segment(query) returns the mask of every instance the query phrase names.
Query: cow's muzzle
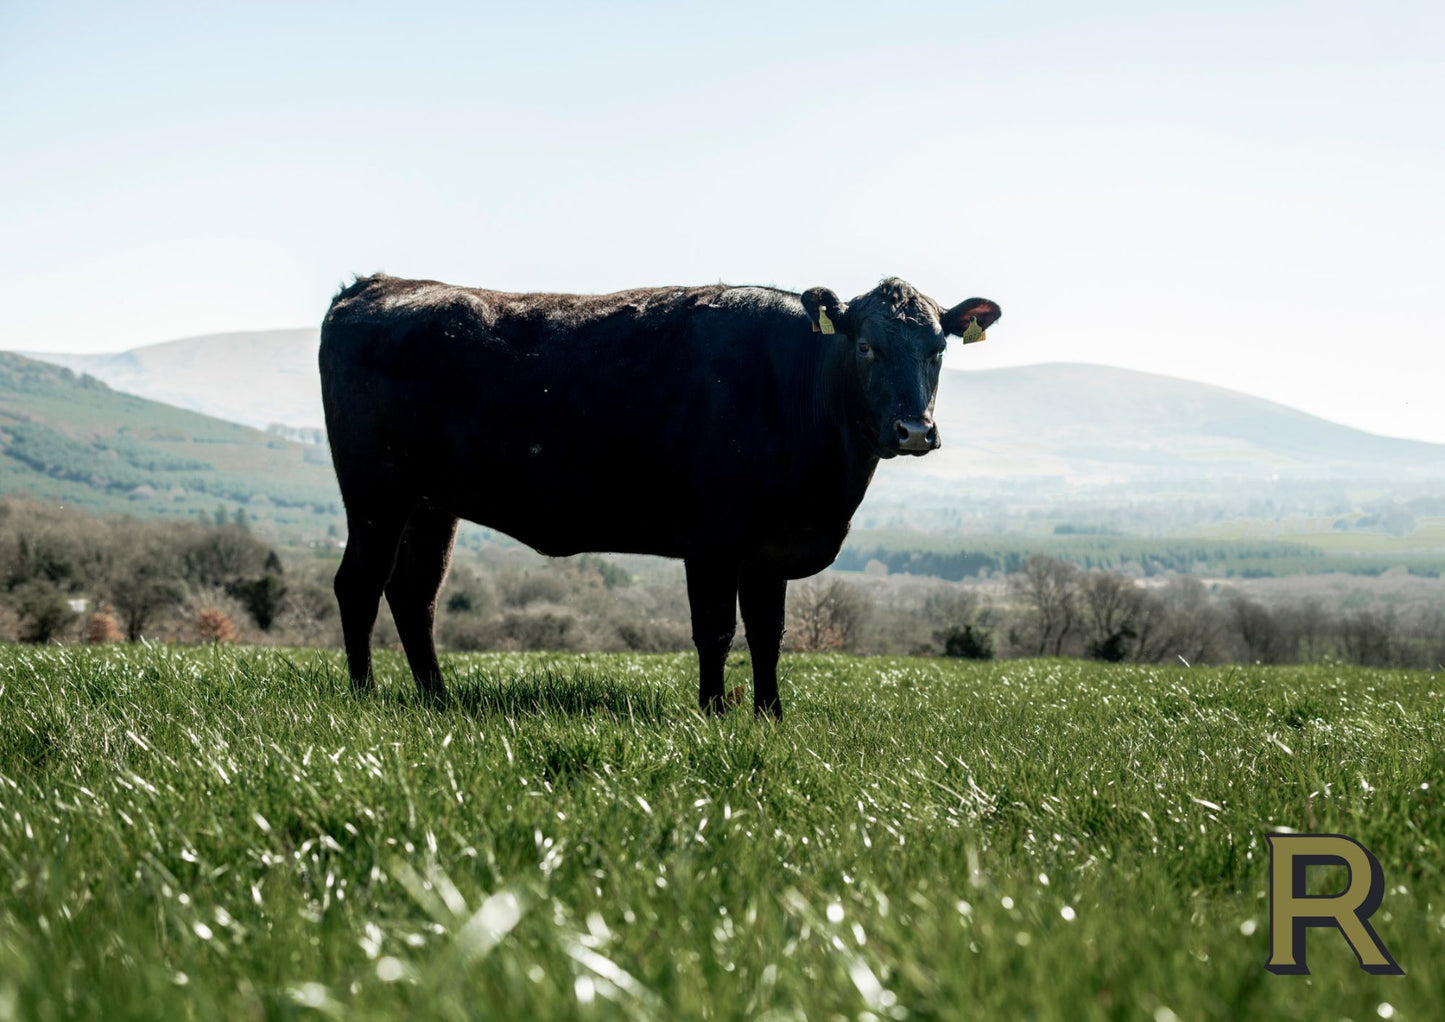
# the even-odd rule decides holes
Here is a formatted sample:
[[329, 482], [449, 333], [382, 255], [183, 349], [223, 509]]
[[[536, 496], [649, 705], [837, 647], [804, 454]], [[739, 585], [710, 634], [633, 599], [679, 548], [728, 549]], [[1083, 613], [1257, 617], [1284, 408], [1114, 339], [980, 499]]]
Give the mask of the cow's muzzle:
[[894, 427], [896, 450], [900, 452], [915, 455], [925, 454], [939, 447], [940, 443], [937, 427], [927, 416], [914, 420], [895, 420]]

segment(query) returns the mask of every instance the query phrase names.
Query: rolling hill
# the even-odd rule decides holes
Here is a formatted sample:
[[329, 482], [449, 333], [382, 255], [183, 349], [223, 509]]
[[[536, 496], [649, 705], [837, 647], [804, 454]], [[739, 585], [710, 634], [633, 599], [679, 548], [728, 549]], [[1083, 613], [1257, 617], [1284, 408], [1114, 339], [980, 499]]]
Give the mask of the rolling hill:
[[100, 379], [116, 390], [261, 429], [276, 424], [302, 428], [319, 428], [323, 425], [317, 363], [319, 332], [315, 327], [208, 335], [155, 344], [111, 354], [62, 354], [21, 352], [27, 357], [56, 364]]
[[232, 512], [243, 507], [254, 520], [323, 533], [340, 516], [340, 503], [325, 447], [290, 442], [251, 428], [113, 390], [96, 378], [0, 351], [0, 494], [28, 493], [38, 499], [66, 503], [95, 510], [150, 515], [189, 516], [223, 507]]
[[[1210, 536], [1214, 554], [1245, 555], [1221, 523], [1255, 521], [1269, 528], [1237, 536], [1256, 545], [1290, 536], [1278, 526], [1283, 514], [1311, 519], [1291, 527], [1325, 535], [1335, 553], [1358, 555], [1378, 539], [1380, 500], [1426, 498], [1414, 513], [1433, 516], [1445, 495], [1445, 446], [1374, 436], [1247, 395], [1177, 379], [1093, 365], [1055, 364], [993, 370], [945, 372], [936, 408], [945, 446], [926, 458], [885, 461], [856, 520], [851, 548], [927, 551], [947, 539], [1014, 534], [1014, 545], [999, 539], [989, 550], [1004, 559], [1038, 548], [1039, 536], [1061, 523], [1101, 535], [1050, 536], [1051, 551], [1097, 559], [1128, 555], [1115, 531], [1138, 536]], [[0, 494], [23, 492], [100, 511], [179, 516], [241, 508], [290, 537], [316, 539], [343, 521], [325, 444], [290, 442], [275, 434], [116, 390], [97, 378], [59, 366], [0, 352]], [[321, 422], [314, 378], [314, 330], [233, 334], [78, 361], [148, 393], [170, 393], [196, 407], [241, 416], [250, 393], [270, 395], [263, 414], [248, 417], [305, 426]], [[1362, 566], [1413, 565], [1407, 554], [1439, 559], [1437, 526], [1431, 525]], [[1276, 570], [1280, 550], [1253, 551], [1273, 559], [1258, 570]], [[1164, 554], [1203, 557], [1193, 548]], [[953, 542], [933, 552], [955, 555]]]
[[[1140, 482], [1303, 479], [1408, 481], [1445, 478], [1445, 446], [1377, 436], [1234, 391], [1164, 376], [1097, 365], [1061, 363], [978, 371], [945, 371], [936, 409], [945, 447], [922, 461], [901, 461], [884, 465], [879, 474], [923, 485], [923, 479], [991, 483], [1051, 480], [1072, 488]], [[318, 330], [296, 329], [213, 335], [151, 345], [112, 355], [49, 354], [34, 356], [98, 378], [116, 389], [260, 428], [276, 423], [312, 428], [323, 425], [316, 362]]]
[[1074, 484], [1126, 482], [1132, 479], [1320, 479], [1401, 481], [1445, 477], [1445, 445], [1379, 436], [1325, 420], [1277, 403], [1222, 388], [1165, 376], [1090, 364], [1058, 363], [978, 371], [947, 372], [940, 386], [936, 412], [945, 446], [920, 463], [925, 473], [941, 477], [997, 478], [1052, 477]]

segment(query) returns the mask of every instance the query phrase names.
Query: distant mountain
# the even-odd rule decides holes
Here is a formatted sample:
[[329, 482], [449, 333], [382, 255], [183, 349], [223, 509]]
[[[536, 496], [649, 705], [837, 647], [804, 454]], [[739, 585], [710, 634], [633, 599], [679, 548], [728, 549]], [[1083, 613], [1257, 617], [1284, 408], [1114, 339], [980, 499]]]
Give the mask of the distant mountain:
[[[1153, 374], [1086, 364], [1044, 364], [991, 370], [944, 372], [936, 409], [945, 447], [921, 460], [903, 459], [883, 465], [880, 477], [897, 479], [910, 489], [929, 480], [1011, 481], [1054, 480], [1073, 487], [1179, 480], [1273, 479], [1410, 480], [1445, 478], [1445, 446], [1377, 436], [1226, 389]], [[316, 328], [213, 335], [148, 346], [115, 355], [35, 355], [98, 378], [117, 389], [262, 428], [274, 423], [310, 428], [323, 425], [316, 362], [319, 333]]]
[[20, 354], [94, 376], [114, 389], [261, 429], [277, 423], [290, 427], [319, 428], [323, 426], [317, 359], [320, 332], [316, 327], [207, 335], [145, 346], [114, 354], [62, 354], [25, 352]]
[[1297, 479], [1384, 480], [1445, 479], [1445, 445], [1379, 436], [1325, 420], [1273, 402], [1217, 387], [1160, 375], [1089, 364], [1056, 363], [988, 370], [945, 372], [935, 409], [944, 447], [909, 468], [934, 477], [1012, 479], [1048, 477], [1079, 485], [1177, 479]]
[[100, 511], [179, 516], [212, 513], [219, 505], [232, 513], [243, 506], [252, 519], [297, 527], [314, 536], [338, 520], [341, 504], [325, 447], [296, 443], [248, 427], [116, 391], [98, 380], [61, 367], [0, 351], [0, 494], [27, 493], [38, 499], [82, 506]]

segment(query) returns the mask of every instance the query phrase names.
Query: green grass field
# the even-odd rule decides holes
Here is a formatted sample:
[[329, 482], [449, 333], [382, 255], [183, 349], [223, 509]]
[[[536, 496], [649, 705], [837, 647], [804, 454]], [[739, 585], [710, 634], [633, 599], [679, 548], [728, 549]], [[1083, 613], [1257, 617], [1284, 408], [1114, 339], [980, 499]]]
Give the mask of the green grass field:
[[[417, 707], [396, 655], [382, 655], [380, 695], [352, 697], [338, 655], [238, 649], [0, 647], [0, 1018], [761, 1018], [1437, 1019], [1445, 989], [1445, 675], [1336, 668], [1159, 669], [1045, 661], [994, 664], [815, 656], [787, 658], [782, 724], [695, 715], [691, 656], [474, 655], [447, 659], [456, 698], [445, 711]], [[1388, 886], [1374, 925], [1408, 975], [1366, 975], [1334, 931], [1311, 931], [1308, 978], [1268, 974], [1267, 832], [1279, 828], [1350, 834], [1378, 855]]]

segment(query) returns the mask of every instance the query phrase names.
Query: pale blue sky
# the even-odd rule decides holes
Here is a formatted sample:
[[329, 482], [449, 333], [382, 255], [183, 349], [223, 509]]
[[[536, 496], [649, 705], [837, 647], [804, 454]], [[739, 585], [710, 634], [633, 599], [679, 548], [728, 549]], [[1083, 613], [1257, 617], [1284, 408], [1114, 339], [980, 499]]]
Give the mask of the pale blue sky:
[[949, 354], [959, 369], [1073, 359], [1158, 371], [1258, 393], [1365, 429], [1445, 442], [1445, 327], [1445, 3], [1227, 3], [751, 4], [4, 3], [0, 15], [0, 348], [109, 351], [205, 332], [314, 324], [344, 277], [377, 269], [505, 289], [596, 291], [651, 284], [718, 281], [828, 287], [850, 296], [895, 273], [947, 303], [978, 294], [999, 300], [1006, 316], [987, 343]]

